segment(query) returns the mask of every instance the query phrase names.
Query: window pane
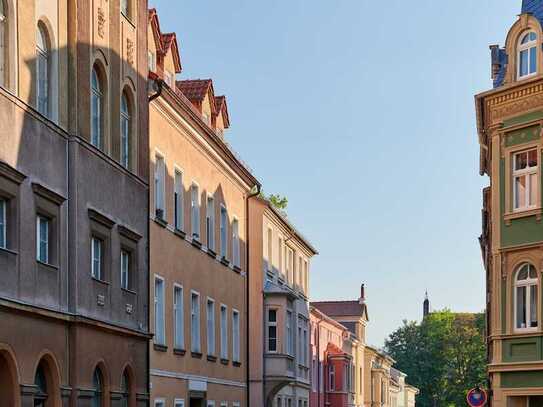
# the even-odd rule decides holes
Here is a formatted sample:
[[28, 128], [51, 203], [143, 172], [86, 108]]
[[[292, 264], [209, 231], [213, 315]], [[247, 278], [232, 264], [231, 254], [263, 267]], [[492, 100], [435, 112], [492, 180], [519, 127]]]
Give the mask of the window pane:
[[526, 76], [528, 72], [528, 50], [523, 50], [520, 52], [519, 59], [519, 77]]
[[538, 190], [537, 185], [538, 187], [537, 177], [538, 179], [537, 174], [530, 174], [529, 177], [529, 183], [530, 181], [529, 188], [529, 205], [532, 206], [536, 205], [537, 199]]
[[165, 324], [164, 315], [164, 282], [160, 279], [156, 278], [155, 281], [155, 333], [156, 343], [161, 344], [165, 344], [164, 327], [164, 322]]
[[522, 208], [526, 207], [526, 176], [517, 176], [519, 177], [515, 177], [515, 208]]
[[527, 152], [522, 152], [524, 153], [519, 153], [515, 155], [515, 170], [519, 170], [524, 169], [527, 167]]
[[212, 301], [208, 301], [207, 306], [207, 346], [208, 354], [213, 355], [215, 354], [215, 328], [214, 319], [215, 321], [214, 314], [214, 304]]
[[529, 267], [526, 263], [518, 273], [517, 280], [519, 281], [526, 280], [528, 277], [528, 271]]
[[276, 322], [276, 310], [269, 310], [268, 317], [268, 321], [271, 322]]
[[48, 243], [49, 233], [48, 228], [49, 230], [48, 220], [42, 217], [38, 217], [39, 233], [39, 238], [38, 259], [42, 262], [47, 263], [49, 259], [48, 258]]
[[527, 154], [528, 154], [528, 166], [531, 167], [537, 167], [537, 149], [532, 149], [534, 150], [530, 150]]
[[174, 347], [178, 349], [183, 349], [184, 345], [183, 306], [183, 292], [181, 287], [176, 286], [174, 290], [174, 316], [175, 330]]
[[538, 325], [538, 307], [537, 294], [538, 290], [536, 285], [532, 285], [531, 287], [530, 285], [530, 327], [537, 327]]
[[7, 235], [6, 231], [7, 227], [6, 222], [6, 211], [7, 203], [4, 199], [0, 199], [0, 247], [2, 248], [6, 248], [7, 246]]
[[517, 295], [516, 293], [517, 298], [516, 313], [517, 324], [517, 328], [526, 328], [526, 287], [517, 287]]
[[537, 70], [537, 65], [536, 67], [537, 59], [537, 49], [536, 47], [532, 47], [529, 51], [530, 51], [530, 60], [529, 73], [535, 73]]
[[127, 289], [129, 288], [129, 273], [130, 261], [130, 257], [129, 253], [123, 250], [121, 252], [121, 284], [122, 288]]

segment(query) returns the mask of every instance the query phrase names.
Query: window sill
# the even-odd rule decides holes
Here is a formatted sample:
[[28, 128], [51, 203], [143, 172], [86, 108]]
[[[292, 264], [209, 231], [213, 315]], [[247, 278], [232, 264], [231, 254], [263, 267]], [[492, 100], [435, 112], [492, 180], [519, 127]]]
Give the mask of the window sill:
[[239, 367], [241, 366], [241, 362], [235, 361], [233, 363], [234, 368], [235, 367]]
[[211, 362], [215, 362], [217, 361], [217, 357], [213, 355], [207, 355], [207, 360]]
[[18, 252], [10, 249], [8, 248], [0, 247], [0, 253], [3, 252], [7, 253], [8, 254], [14, 255], [18, 255]]
[[155, 216], [154, 221], [160, 226], [164, 228], [166, 228], [168, 226], [168, 222], [165, 219], [158, 217]]
[[163, 352], [167, 352], [168, 347], [165, 345], [154, 343], [153, 345], [153, 349], [156, 351]]
[[174, 230], [174, 234], [183, 239], [187, 238], [186, 237], [186, 233], [180, 229], [176, 228]]
[[504, 215], [504, 219], [505, 223], [507, 226], [511, 225], [511, 220], [523, 218], [525, 217], [536, 216], [536, 219], [538, 222], [541, 221], [541, 217], [543, 212], [541, 208], [533, 208], [531, 209], [522, 210], [511, 212], [505, 213]]
[[183, 356], [187, 353], [186, 352], [184, 349], [175, 348], [174, 347], [173, 352], [176, 355]]
[[201, 352], [196, 352], [192, 351], [191, 354], [192, 357], [194, 358], [201, 359], [203, 355]]
[[202, 244], [197, 238], [193, 237], [191, 241], [191, 244], [199, 249], [203, 248], [202, 247]]
[[233, 266], [233, 269], [236, 273], [241, 274], [242, 271], [240, 267], [238, 266]]
[[214, 259], [216, 259], [217, 254], [216, 253], [213, 249], [208, 248], [207, 250], [207, 254]]
[[228, 267], [230, 264], [229, 260], [227, 259], [223, 256], [220, 261], [223, 265]]
[[130, 289], [125, 288], [121, 287], [121, 291], [125, 292], [125, 293], [133, 295], [137, 295], [137, 292]]
[[104, 280], [98, 279], [94, 277], [91, 277], [92, 280], [103, 285], [108, 286], [110, 285], [110, 283]]
[[229, 364], [229, 360], [227, 359], [225, 359], [221, 358], [220, 361], [220, 363], [224, 365], [228, 365]]
[[516, 328], [514, 329], [514, 333], [519, 335], [526, 334], [532, 334], [538, 332], [538, 327], [534, 327], [532, 328]]
[[51, 264], [43, 262], [39, 260], [36, 260], [37, 264], [44, 267], [44, 268], [48, 269], [52, 271], [58, 271], [59, 269], [60, 268], [56, 265]]

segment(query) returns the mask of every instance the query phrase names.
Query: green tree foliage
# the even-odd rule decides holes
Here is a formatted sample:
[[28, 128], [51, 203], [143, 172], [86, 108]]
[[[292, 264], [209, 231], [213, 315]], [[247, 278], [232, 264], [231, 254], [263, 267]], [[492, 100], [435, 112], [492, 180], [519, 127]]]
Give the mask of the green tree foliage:
[[443, 406], [466, 406], [466, 392], [471, 388], [477, 385], [484, 385], [486, 378], [486, 358], [484, 336], [484, 314], [457, 314], [445, 310], [430, 314], [421, 323], [404, 321], [403, 326], [391, 334], [385, 344], [385, 351], [397, 362], [395, 367], [408, 375], [408, 382], [419, 388], [421, 392], [417, 399], [417, 405], [422, 407]]
[[266, 195], [262, 190], [259, 196], [260, 197], [267, 200], [277, 209], [283, 213], [285, 213], [286, 210], [288, 205], [288, 200], [285, 196], [281, 196], [278, 194], [272, 194]]

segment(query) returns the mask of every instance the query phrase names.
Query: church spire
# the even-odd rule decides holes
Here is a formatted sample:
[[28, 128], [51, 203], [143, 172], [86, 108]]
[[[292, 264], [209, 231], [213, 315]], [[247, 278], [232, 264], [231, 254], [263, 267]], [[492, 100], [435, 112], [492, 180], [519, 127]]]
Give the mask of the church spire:
[[428, 296], [428, 292], [426, 290], [425, 295], [425, 299], [423, 303], [423, 318], [426, 318], [429, 314], [430, 308], [430, 304]]

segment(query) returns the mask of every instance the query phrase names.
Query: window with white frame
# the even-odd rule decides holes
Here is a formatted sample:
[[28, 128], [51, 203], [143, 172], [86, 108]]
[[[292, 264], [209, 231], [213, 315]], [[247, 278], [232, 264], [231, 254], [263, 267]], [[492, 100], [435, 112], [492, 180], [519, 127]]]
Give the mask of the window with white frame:
[[8, 49], [8, 45], [6, 40], [8, 37], [8, 24], [7, 7], [4, 3], [5, 0], [0, 0], [0, 86], [8, 85], [8, 81], [7, 74], [8, 70], [7, 67], [9, 58]]
[[165, 218], [165, 164], [164, 157], [156, 153], [155, 158], [154, 188], [155, 202], [155, 217], [164, 220]]
[[200, 203], [199, 188], [194, 182], [191, 186], [191, 219], [192, 237], [197, 240], [201, 239], [200, 238]]
[[537, 73], [537, 61], [538, 55], [537, 44], [537, 36], [535, 32], [531, 31], [530, 32], [523, 34], [520, 39], [518, 46], [518, 78], [525, 78], [533, 75]]
[[121, 263], [121, 288], [128, 290], [130, 287], [130, 270], [131, 256], [130, 252], [122, 249], [120, 257]]
[[174, 305], [173, 303], [174, 311], [174, 348], [180, 350], [185, 348], [184, 341], [184, 317], [183, 294], [183, 287], [179, 285], [174, 285]]
[[149, 50], [148, 53], [148, 67], [149, 71], [154, 72], [156, 71], [156, 54], [152, 51]]
[[287, 252], [286, 259], [286, 271], [287, 279], [290, 285], [294, 285], [295, 281], [294, 280], [293, 259], [293, 252], [291, 248], [286, 248], [286, 254]]
[[328, 366], [329, 380], [329, 390], [331, 391], [335, 391], [335, 367], [334, 365], [330, 363]]
[[240, 407], [240, 402], [233, 402], [232, 405], [232, 407]]
[[121, 133], [120, 142], [121, 146], [120, 153], [120, 162], [123, 167], [129, 169], [131, 164], [130, 161], [130, 152], [131, 142], [130, 138], [131, 128], [131, 120], [129, 100], [125, 90], [123, 91], [121, 99], [120, 118], [120, 127]]
[[0, 248], [7, 248], [7, 201], [4, 199], [0, 199]]
[[207, 324], [207, 354], [214, 356], [216, 347], [215, 342], [216, 342], [215, 337], [215, 303], [213, 299], [207, 298], [207, 308], [206, 312]]
[[517, 330], [527, 330], [536, 329], [538, 326], [538, 279], [536, 270], [534, 266], [526, 262], [525, 264], [521, 265], [516, 274], [515, 281], [515, 318], [516, 322], [515, 326]]
[[103, 93], [102, 84], [96, 66], [93, 66], [91, 74], [91, 144], [100, 149], [102, 149], [103, 114]]
[[273, 233], [272, 229], [268, 227], [267, 232], [267, 270], [272, 272], [273, 268]]
[[175, 399], [174, 402], [174, 407], [185, 407], [185, 404], [184, 399]]
[[38, 25], [36, 35], [36, 92], [37, 110], [43, 115], [48, 116], [50, 107], [49, 104], [50, 54], [48, 35], [42, 21]]
[[214, 251], [215, 249], [215, 205], [213, 196], [207, 196], [206, 215], [206, 227], [207, 247]]
[[91, 239], [91, 273], [92, 277], [98, 280], [104, 280], [103, 271], [103, 240], [97, 237], [93, 236]]
[[211, 400], [208, 400], [207, 403], [207, 407], [215, 407], [215, 401]]
[[538, 157], [537, 148], [513, 154], [513, 209], [518, 211], [537, 207], [538, 181]]
[[182, 172], [176, 168], [174, 178], [174, 226], [176, 230], [184, 230], [184, 226], [183, 222], [184, 220], [183, 189], [183, 179]]
[[220, 256], [223, 258], [227, 258], [227, 253], [228, 247], [227, 243], [228, 235], [228, 216], [227, 211], [225, 207], [221, 205], [220, 214]]
[[221, 359], [228, 360], [228, 322], [227, 309], [226, 305], [221, 305], [220, 312], [220, 325], [221, 345], [221, 349], [220, 351], [221, 355]]
[[284, 272], [283, 265], [283, 241], [282, 237], [279, 236], [277, 239], [277, 266], [279, 274], [283, 277], [284, 277], [283, 272]]
[[294, 356], [294, 335], [293, 318], [293, 314], [291, 310], [287, 310], [286, 317], [286, 332], [287, 350], [287, 354]]
[[165, 345], [165, 307], [164, 284], [165, 284], [163, 279], [159, 277], [155, 277], [154, 303], [155, 319], [155, 334], [154, 339], [156, 344]]
[[154, 404], [155, 407], [166, 407], [166, 403], [164, 399], [155, 399]]
[[43, 216], [37, 216], [36, 239], [37, 245], [36, 249], [37, 253], [37, 260], [43, 263], [49, 263], [49, 248], [50, 226], [50, 220]]
[[240, 257], [241, 255], [240, 251], [239, 228], [239, 222], [237, 218], [234, 218], [232, 224], [232, 255], [233, 265], [238, 268], [241, 267]]
[[267, 316], [267, 352], [277, 352], [278, 349], [277, 344], [277, 309], [268, 309]]
[[197, 353], [201, 353], [200, 332], [200, 297], [198, 293], [192, 291], [191, 296], [191, 351]]
[[240, 315], [237, 310], [233, 310], [232, 313], [232, 358], [233, 362], [240, 362]]
[[228, 407], [228, 402], [226, 401], [222, 401], [220, 406], [223, 407]]

